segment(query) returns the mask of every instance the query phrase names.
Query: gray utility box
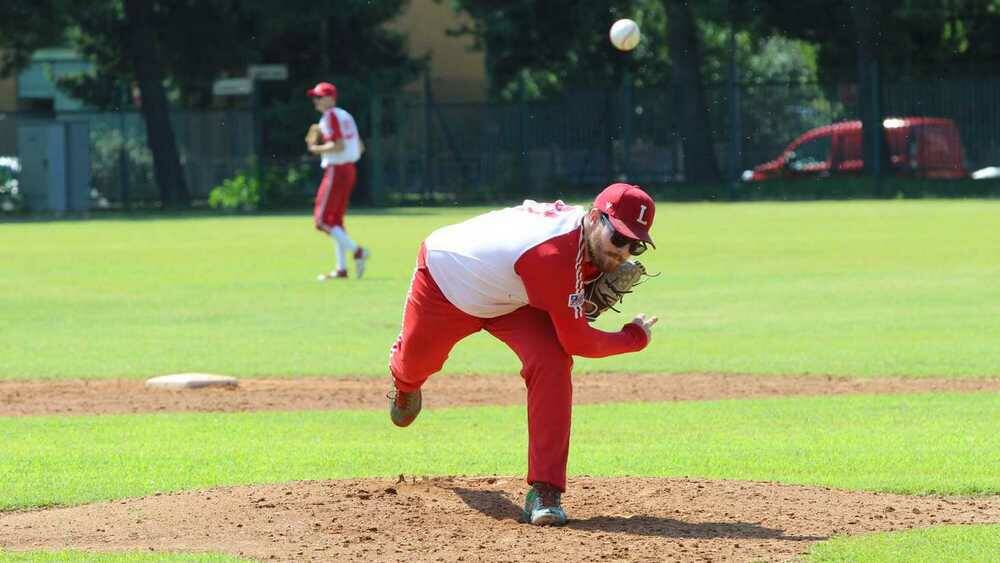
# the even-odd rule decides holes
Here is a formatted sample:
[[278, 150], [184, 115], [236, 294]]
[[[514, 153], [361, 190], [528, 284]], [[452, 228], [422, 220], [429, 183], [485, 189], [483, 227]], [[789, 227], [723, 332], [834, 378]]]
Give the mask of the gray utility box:
[[89, 123], [81, 121], [32, 121], [18, 125], [17, 134], [18, 152], [21, 168], [19, 179], [19, 187], [24, 196], [26, 205], [30, 211], [39, 211], [60, 213], [88, 211], [90, 204], [91, 167], [89, 147]]

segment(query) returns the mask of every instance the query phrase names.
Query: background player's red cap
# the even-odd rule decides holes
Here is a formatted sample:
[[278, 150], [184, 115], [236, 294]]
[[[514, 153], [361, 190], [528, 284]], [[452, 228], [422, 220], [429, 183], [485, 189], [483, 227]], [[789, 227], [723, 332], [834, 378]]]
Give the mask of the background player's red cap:
[[653, 223], [655, 208], [652, 198], [639, 186], [622, 183], [614, 183], [605, 188], [597, 197], [594, 202], [594, 207], [607, 215], [615, 229], [622, 235], [636, 240], [640, 240], [653, 244], [649, 231]]
[[309, 97], [324, 97], [328, 96], [335, 97], [337, 96], [337, 90], [335, 86], [328, 82], [320, 82], [306, 92]]

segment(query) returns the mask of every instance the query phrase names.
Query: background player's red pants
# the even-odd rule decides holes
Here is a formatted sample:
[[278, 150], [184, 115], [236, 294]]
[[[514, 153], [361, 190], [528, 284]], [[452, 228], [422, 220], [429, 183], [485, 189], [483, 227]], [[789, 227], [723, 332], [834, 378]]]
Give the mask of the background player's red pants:
[[505, 315], [490, 319], [474, 317], [459, 310], [445, 298], [426, 267], [422, 247], [407, 299], [401, 333], [390, 353], [390, 368], [397, 388], [402, 391], [413, 391], [420, 388], [430, 375], [440, 370], [454, 345], [463, 338], [484, 329], [508, 345], [521, 360], [523, 367], [521, 374], [526, 384], [529, 442], [527, 483], [544, 482], [565, 491], [571, 419], [572, 401], [571, 371], [574, 359], [562, 349], [548, 314], [540, 309], [525, 306]]
[[343, 226], [344, 218], [356, 180], [356, 166], [352, 163], [348, 164], [329, 166], [324, 169], [323, 179], [317, 189], [314, 210], [314, 221], [317, 229], [328, 232], [335, 226]]

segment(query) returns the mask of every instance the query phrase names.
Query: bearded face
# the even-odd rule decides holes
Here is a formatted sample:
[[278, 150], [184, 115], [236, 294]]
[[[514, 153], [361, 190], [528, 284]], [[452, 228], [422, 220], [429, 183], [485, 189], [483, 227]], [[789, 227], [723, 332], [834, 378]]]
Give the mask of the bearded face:
[[599, 270], [606, 273], [615, 271], [621, 263], [627, 260], [630, 256], [627, 246], [623, 247], [616, 246], [610, 241], [614, 232], [608, 224], [601, 220], [601, 212], [595, 209], [591, 209], [587, 216], [588, 227], [585, 234], [588, 257], [592, 264]]

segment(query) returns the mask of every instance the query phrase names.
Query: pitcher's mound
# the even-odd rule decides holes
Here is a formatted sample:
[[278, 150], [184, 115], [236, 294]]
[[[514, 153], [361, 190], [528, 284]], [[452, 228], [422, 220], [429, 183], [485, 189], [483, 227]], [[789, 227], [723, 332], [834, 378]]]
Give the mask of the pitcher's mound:
[[787, 560], [807, 551], [812, 543], [840, 534], [854, 534], [952, 524], [1000, 522], [1000, 497], [917, 497], [754, 482], [643, 478], [572, 478], [563, 502], [571, 521], [563, 528], [540, 528], [521, 523], [521, 504], [527, 487], [521, 478], [445, 478], [423, 479], [380, 479], [295, 482], [281, 485], [227, 487], [210, 490], [167, 494], [74, 507], [5, 514], [0, 521], [0, 545], [13, 550], [58, 550], [70, 548], [98, 551], [216, 551], [259, 559], [337, 561], [650, 561]]

